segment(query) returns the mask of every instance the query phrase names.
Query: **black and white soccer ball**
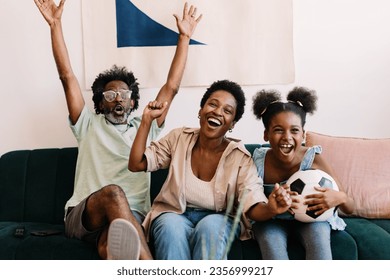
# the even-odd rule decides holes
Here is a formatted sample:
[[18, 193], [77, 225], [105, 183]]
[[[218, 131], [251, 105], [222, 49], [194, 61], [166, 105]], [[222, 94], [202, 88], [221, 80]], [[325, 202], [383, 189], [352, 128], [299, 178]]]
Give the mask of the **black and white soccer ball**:
[[321, 221], [325, 221], [331, 217], [337, 209], [331, 208], [326, 211], [318, 216], [313, 213], [316, 211], [307, 211], [307, 205], [302, 204], [306, 195], [320, 192], [314, 189], [315, 186], [319, 186], [327, 188], [331, 188], [335, 190], [339, 191], [339, 187], [335, 181], [330, 175], [325, 172], [321, 170], [313, 169], [308, 170], [300, 170], [295, 173], [287, 180], [286, 184], [289, 185], [291, 190], [297, 192], [301, 197], [300, 202], [298, 209], [293, 209], [294, 213], [294, 218], [299, 221], [308, 223], [312, 222]]

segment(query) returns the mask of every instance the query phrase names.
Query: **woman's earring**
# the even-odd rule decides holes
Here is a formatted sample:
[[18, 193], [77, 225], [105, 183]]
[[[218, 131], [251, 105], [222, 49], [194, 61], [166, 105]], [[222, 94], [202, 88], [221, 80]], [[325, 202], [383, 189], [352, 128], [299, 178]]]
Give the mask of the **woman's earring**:
[[232, 133], [232, 128], [230, 128], [229, 131], [229, 133]]
[[199, 113], [198, 118], [199, 120], [201, 117]]

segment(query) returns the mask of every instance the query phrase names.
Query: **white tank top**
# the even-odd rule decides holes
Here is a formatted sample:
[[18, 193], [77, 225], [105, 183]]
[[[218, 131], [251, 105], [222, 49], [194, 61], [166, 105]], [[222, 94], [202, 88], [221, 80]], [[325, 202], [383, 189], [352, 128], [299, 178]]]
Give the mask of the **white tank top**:
[[200, 179], [196, 177], [193, 173], [191, 165], [191, 157], [189, 157], [186, 166], [185, 192], [187, 204], [187, 207], [200, 208], [211, 210], [215, 210], [214, 190], [215, 182], [215, 175], [211, 181], [207, 182]]

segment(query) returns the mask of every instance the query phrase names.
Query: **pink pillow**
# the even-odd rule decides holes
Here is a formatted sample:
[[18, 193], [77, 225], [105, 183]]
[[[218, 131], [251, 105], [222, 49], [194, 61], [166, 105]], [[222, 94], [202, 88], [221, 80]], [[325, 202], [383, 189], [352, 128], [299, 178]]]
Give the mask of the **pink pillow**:
[[322, 155], [331, 167], [341, 184], [340, 189], [344, 191], [355, 200], [356, 207], [353, 216], [358, 216], [368, 218], [390, 218], [390, 139], [372, 139], [330, 136], [308, 131], [306, 134], [306, 146], [321, 145], [323, 149]]

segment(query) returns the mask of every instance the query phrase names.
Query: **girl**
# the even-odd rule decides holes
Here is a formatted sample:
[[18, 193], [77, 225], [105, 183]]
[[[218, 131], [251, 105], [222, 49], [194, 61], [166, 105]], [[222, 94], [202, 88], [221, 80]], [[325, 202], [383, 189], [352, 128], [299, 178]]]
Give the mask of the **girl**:
[[[307, 113], [312, 114], [316, 109], [317, 96], [315, 92], [302, 87], [296, 87], [287, 95], [287, 102], [282, 102], [280, 93], [273, 90], [258, 92], [253, 99], [253, 112], [257, 118], [262, 120], [265, 128], [264, 133], [264, 140], [269, 142], [271, 148], [262, 148], [256, 149], [253, 156], [258, 172], [259, 177], [263, 178], [265, 193], [267, 197], [277, 183], [281, 185], [286, 189], [290, 188], [284, 184], [292, 174], [299, 170], [318, 169], [325, 171], [333, 177], [340, 186], [331, 169], [320, 155], [322, 151], [321, 146], [306, 147], [302, 145], [305, 132], [304, 128]], [[268, 221], [258, 222], [254, 225], [254, 231], [255, 237], [260, 247], [263, 259], [288, 259], [287, 242], [289, 234], [296, 233], [300, 238], [306, 252], [306, 259], [332, 259], [330, 240], [331, 229], [338, 230], [343, 230], [346, 225], [342, 219], [338, 217], [337, 212], [327, 221], [323, 222], [304, 223], [294, 220], [292, 213], [298, 201], [297, 193], [289, 190], [292, 200], [292, 206], [290, 210]], [[305, 196], [304, 203], [308, 205], [308, 210], [316, 211], [316, 215], [320, 215], [328, 209], [337, 206], [345, 213], [352, 213], [354, 206], [353, 200], [347, 196], [345, 192], [319, 187], [315, 187], [320, 193]]]

